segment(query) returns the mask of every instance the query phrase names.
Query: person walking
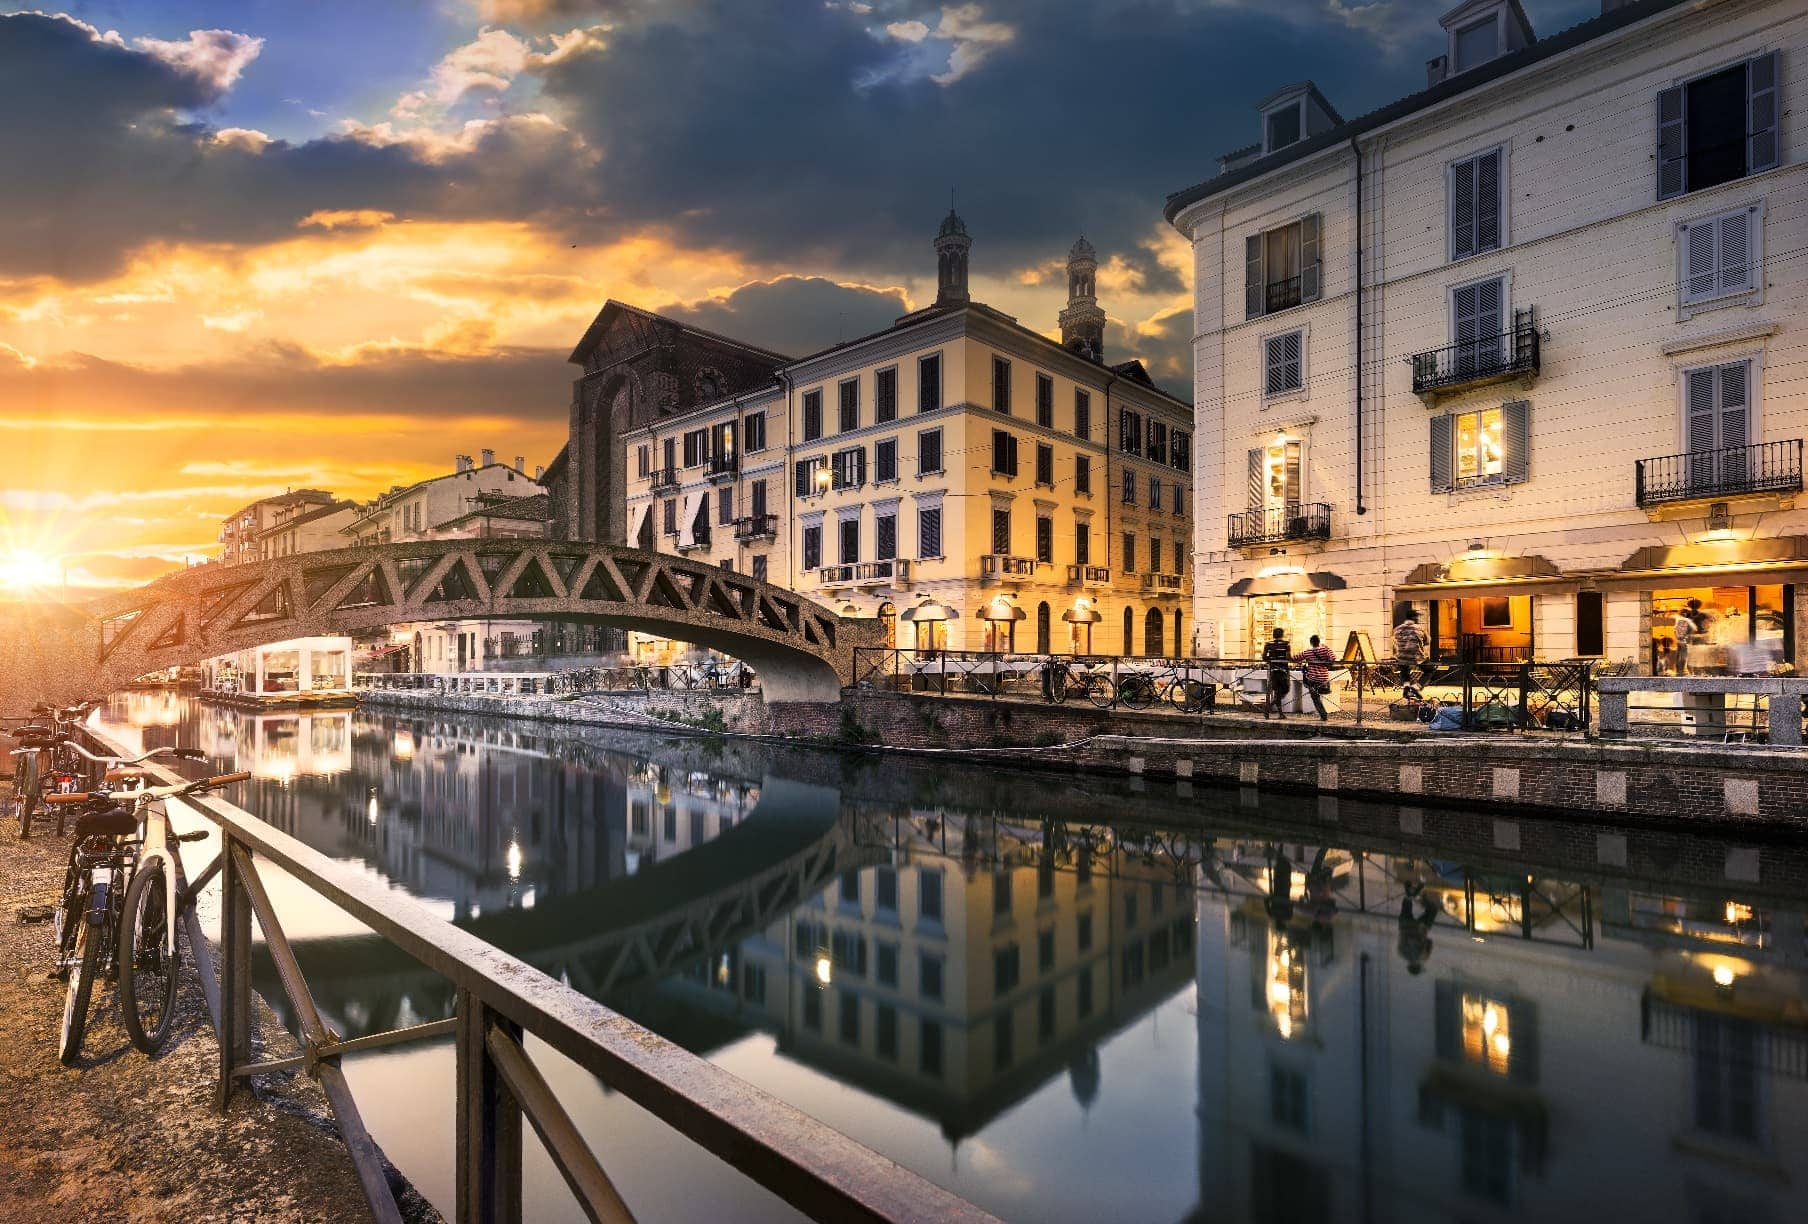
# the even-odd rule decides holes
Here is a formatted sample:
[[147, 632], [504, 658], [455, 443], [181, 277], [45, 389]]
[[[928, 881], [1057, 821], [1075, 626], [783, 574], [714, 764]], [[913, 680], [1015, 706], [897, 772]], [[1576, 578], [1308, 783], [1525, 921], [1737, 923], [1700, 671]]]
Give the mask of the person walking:
[[1286, 639], [1284, 629], [1276, 627], [1273, 631], [1271, 640], [1263, 646], [1261, 658], [1267, 670], [1267, 687], [1263, 718], [1267, 720], [1271, 707], [1280, 719], [1285, 720], [1285, 700], [1290, 691], [1291, 683], [1290, 665], [1293, 657], [1290, 644]]
[[1322, 722], [1328, 720], [1328, 713], [1322, 696], [1330, 690], [1330, 667], [1336, 660], [1331, 650], [1322, 644], [1319, 635], [1310, 635], [1308, 649], [1295, 656], [1294, 661], [1304, 664], [1304, 683], [1305, 689]]
[[1685, 676], [1690, 674], [1689, 654], [1691, 645], [1702, 635], [1701, 612], [1701, 600], [1692, 597], [1684, 610], [1678, 613], [1673, 628], [1676, 641], [1676, 663], [1677, 675]]
[[1418, 613], [1409, 609], [1394, 630], [1394, 642], [1395, 660], [1403, 690], [1412, 684], [1415, 671], [1421, 672], [1421, 684], [1426, 677], [1423, 665], [1428, 646], [1428, 638], [1418, 623]]
[[[1423, 894], [1423, 885], [1415, 881], [1406, 884], [1398, 919], [1397, 951], [1406, 962], [1409, 973], [1416, 975], [1423, 973], [1425, 961], [1433, 950], [1429, 933], [1439, 913], [1439, 907], [1434, 899]], [[1418, 900], [1418, 914], [1414, 913], [1414, 900]]]

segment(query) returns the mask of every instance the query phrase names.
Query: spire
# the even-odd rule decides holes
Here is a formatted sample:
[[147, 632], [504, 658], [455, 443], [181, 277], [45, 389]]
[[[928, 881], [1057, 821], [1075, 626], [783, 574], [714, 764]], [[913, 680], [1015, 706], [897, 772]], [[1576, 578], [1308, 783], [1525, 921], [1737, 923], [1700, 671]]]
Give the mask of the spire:
[[964, 223], [954, 210], [951, 197], [950, 211], [941, 224], [934, 242], [938, 260], [938, 286], [936, 307], [962, 305], [970, 301], [968, 282], [968, 268], [971, 239]]
[[1070, 249], [1067, 262], [1069, 298], [1066, 308], [1059, 315], [1063, 346], [1095, 362], [1102, 362], [1106, 314], [1097, 304], [1095, 283], [1098, 263], [1095, 249], [1082, 235]]

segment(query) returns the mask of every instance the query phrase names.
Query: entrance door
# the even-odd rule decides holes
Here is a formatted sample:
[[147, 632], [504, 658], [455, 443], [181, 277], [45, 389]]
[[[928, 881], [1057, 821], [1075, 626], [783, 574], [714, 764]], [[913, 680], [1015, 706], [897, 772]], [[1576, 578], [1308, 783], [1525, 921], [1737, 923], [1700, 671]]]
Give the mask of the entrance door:
[[1151, 656], [1158, 656], [1164, 654], [1164, 619], [1159, 608], [1150, 608], [1145, 619], [1144, 654]]
[[1045, 601], [1038, 604], [1036, 617], [1037, 623], [1037, 652], [1043, 654], [1051, 653], [1051, 614], [1050, 605]]
[[457, 643], [456, 666], [456, 672], [463, 673], [467, 668], [467, 635], [461, 632], [455, 635]]

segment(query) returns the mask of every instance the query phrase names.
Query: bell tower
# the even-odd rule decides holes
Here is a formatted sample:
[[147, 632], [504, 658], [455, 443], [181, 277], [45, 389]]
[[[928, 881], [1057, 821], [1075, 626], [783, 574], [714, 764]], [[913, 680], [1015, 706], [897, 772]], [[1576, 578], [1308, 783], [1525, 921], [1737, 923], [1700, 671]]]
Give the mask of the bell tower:
[[1069, 300], [1058, 319], [1064, 347], [1095, 362], [1102, 362], [1106, 316], [1096, 299], [1095, 282], [1097, 267], [1096, 251], [1082, 235], [1070, 249], [1067, 264]]
[[969, 303], [968, 270], [971, 239], [963, 222], [952, 208], [941, 225], [934, 243], [938, 258], [938, 289], [935, 303], [937, 307], [963, 305]]

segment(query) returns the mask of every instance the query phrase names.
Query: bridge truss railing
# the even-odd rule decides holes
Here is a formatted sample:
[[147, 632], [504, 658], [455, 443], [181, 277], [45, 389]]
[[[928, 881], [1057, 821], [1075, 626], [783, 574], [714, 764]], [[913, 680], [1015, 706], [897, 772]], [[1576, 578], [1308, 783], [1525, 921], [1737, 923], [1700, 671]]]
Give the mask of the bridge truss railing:
[[[264, 1074], [300, 1069], [321, 1084], [376, 1220], [401, 1220], [380, 1159], [339, 1063], [346, 1053], [453, 1033], [456, 1065], [456, 1217], [460, 1222], [522, 1219], [523, 1121], [532, 1126], [586, 1215], [595, 1221], [633, 1219], [599, 1160], [527, 1053], [523, 1040], [530, 1033], [696, 1143], [816, 1220], [989, 1222], [992, 1217], [960, 1198], [389, 890], [230, 803], [209, 796], [187, 802], [220, 829], [221, 852], [184, 890], [197, 893], [219, 874], [223, 888], [218, 980], [212, 953], [190, 908], [188, 929], [220, 1051], [215, 1104], [226, 1109], [237, 1083]], [[265, 863], [275, 866], [453, 984], [457, 1000], [453, 1019], [342, 1041], [325, 1024], [259, 873]], [[255, 918], [301, 1031], [299, 1056], [255, 1061], [252, 1056], [252, 922]], [[181, 780], [174, 771], [151, 768], [162, 784]], [[124, 748], [91, 731], [109, 754]]]

